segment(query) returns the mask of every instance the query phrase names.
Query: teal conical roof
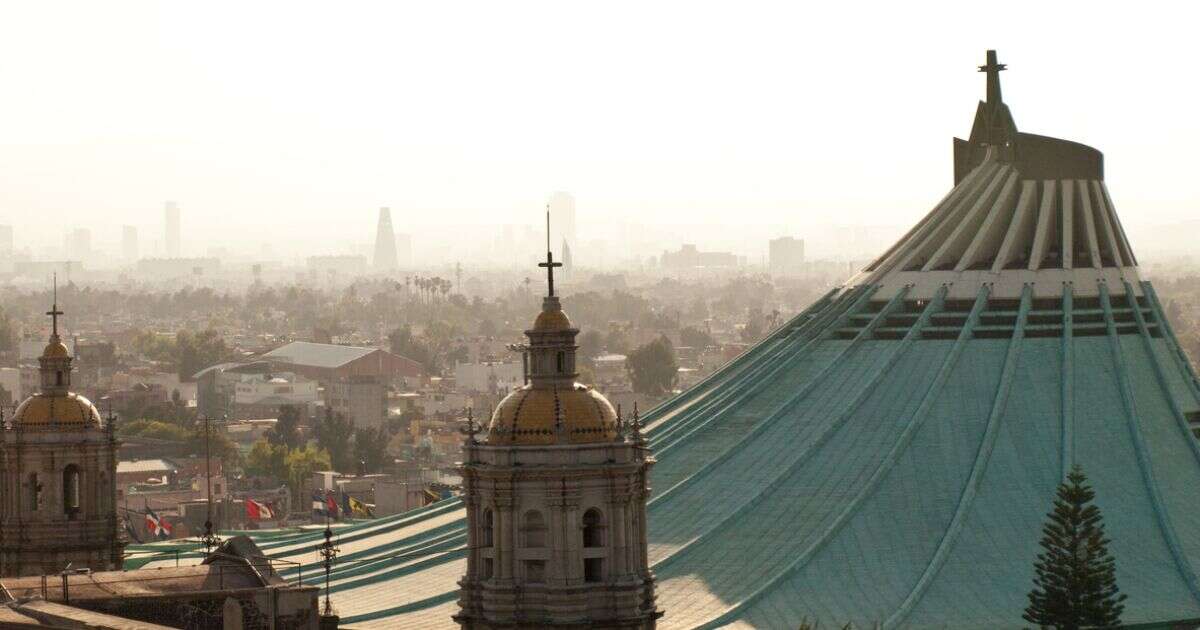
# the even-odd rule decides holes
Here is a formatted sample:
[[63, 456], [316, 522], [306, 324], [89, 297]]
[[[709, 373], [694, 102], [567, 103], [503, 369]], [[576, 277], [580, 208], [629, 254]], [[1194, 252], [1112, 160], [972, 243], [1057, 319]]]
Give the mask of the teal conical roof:
[[[1103, 511], [1129, 625], [1200, 619], [1200, 500], [1200, 448], [1188, 424], [1200, 418], [1200, 389], [1151, 285], [1143, 281], [1104, 184], [1101, 153], [1084, 145], [1018, 132], [1006, 105], [980, 103], [972, 138], [957, 142], [955, 188], [910, 233], [844, 287], [837, 288], [710, 378], [646, 415], [648, 442], [658, 460], [648, 512], [649, 545], [664, 628], [720, 627], [796, 628], [804, 619], [824, 627], [945, 628], [1020, 628], [1041, 529], [1057, 485], [1075, 463], [1083, 465]], [[359, 627], [450, 627], [464, 562], [464, 514], [454, 499], [405, 515], [353, 526], [340, 534], [344, 560], [334, 574], [335, 602], [344, 622]], [[312, 564], [316, 532], [259, 543], [272, 555]], [[990, 58], [989, 81], [1001, 67]]]

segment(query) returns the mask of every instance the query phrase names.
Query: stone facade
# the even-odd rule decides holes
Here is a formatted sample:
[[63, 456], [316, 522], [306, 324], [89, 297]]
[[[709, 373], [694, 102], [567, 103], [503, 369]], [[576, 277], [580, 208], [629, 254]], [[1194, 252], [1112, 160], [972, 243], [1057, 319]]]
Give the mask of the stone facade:
[[653, 573], [648, 569], [645, 506], [649, 491], [647, 475], [653, 463], [636, 418], [627, 427], [603, 395], [575, 382], [576, 330], [553, 293], [553, 262], [548, 252], [549, 293], [532, 328], [526, 332], [530, 383], [513, 391], [496, 407], [482, 442], [476, 440], [474, 423], [469, 419], [462, 472], [468, 527], [468, 558], [466, 575], [460, 580], [460, 612], [454, 618], [464, 629], [481, 630], [504, 628], [654, 628], [660, 615], [655, 602]]
[[0, 576], [57, 574], [66, 569], [117, 570], [122, 567], [124, 542], [118, 527], [116, 512], [116, 472], [118, 443], [111, 424], [103, 422], [97, 410], [86, 398], [70, 392], [72, 358], [58, 336], [57, 317], [60, 313], [56, 306], [49, 314], [54, 317], [54, 332], [40, 359], [41, 390], [21, 403], [7, 423], [0, 421]]
[[646, 476], [653, 462], [641, 439], [622, 436], [620, 440], [583, 445], [519, 446], [468, 445], [464, 451], [463, 479], [467, 510], [469, 552], [467, 573], [460, 582], [460, 613], [455, 619], [465, 628], [478, 629], [524, 627], [653, 628], [660, 614], [655, 607], [654, 579], [647, 562], [645, 505], [649, 492]]

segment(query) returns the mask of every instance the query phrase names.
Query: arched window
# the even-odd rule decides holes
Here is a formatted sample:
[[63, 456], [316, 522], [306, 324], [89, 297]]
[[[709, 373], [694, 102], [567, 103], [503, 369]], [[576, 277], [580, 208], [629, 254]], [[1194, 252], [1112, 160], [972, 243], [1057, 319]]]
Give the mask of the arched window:
[[481, 546], [486, 547], [492, 547], [494, 535], [494, 519], [492, 510], [486, 507], [483, 512], [482, 525], [482, 542]]
[[585, 512], [583, 519], [583, 547], [602, 547], [604, 544], [604, 526], [603, 517], [600, 511], [594, 507]]
[[30, 511], [37, 511], [40, 507], [41, 500], [42, 486], [37, 473], [35, 472], [29, 474], [29, 492], [30, 502], [29, 507]]
[[63, 384], [63, 373], [60, 369], [59, 371], [56, 371], [56, 385], [58, 386], [62, 386]]
[[80, 473], [78, 467], [73, 464], [66, 466], [63, 472], [63, 493], [64, 511], [67, 515], [74, 516], [80, 509]]
[[536, 510], [530, 510], [525, 513], [522, 526], [523, 546], [530, 548], [539, 548], [545, 546], [546, 525], [542, 513]]
[[556, 354], [556, 371], [558, 374], [562, 374], [566, 372], [566, 358], [564, 352], [561, 351]]

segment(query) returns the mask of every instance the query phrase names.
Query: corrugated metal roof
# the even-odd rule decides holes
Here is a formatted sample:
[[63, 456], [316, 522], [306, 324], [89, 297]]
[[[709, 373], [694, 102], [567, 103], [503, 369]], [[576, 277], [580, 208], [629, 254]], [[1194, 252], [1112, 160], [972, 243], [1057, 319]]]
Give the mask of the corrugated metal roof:
[[165, 472], [179, 469], [178, 467], [164, 459], [146, 459], [144, 460], [127, 460], [118, 462], [116, 471], [118, 474], [127, 473], [154, 472]]
[[378, 349], [374, 347], [366, 347], [346, 346], [298, 341], [289, 343], [263, 355], [263, 358], [275, 360], [291, 364], [324, 368], [336, 368], [363, 357]]

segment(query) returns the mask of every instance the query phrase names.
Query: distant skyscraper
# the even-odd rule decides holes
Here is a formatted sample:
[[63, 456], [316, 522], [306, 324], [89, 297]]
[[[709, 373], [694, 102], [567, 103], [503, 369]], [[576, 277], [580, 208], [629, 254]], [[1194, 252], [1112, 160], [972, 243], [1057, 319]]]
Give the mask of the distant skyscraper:
[[804, 261], [804, 240], [791, 237], [782, 237], [769, 241], [769, 267], [772, 274], [777, 275], [792, 275], [800, 272]]
[[164, 211], [165, 215], [165, 246], [166, 250], [165, 254], [167, 258], [177, 258], [181, 257], [181, 240], [180, 211], [176, 202], [168, 201], [165, 205]]
[[570, 272], [573, 266], [572, 253], [569, 243], [564, 239], [562, 242], [562, 251], [560, 259], [563, 265], [562, 269], [564, 273]]
[[82, 228], [72, 230], [68, 243], [67, 259], [83, 261], [91, 258], [92, 251], [91, 246], [91, 234], [90, 230]]
[[0, 225], [0, 256], [5, 257], [10, 257], [13, 253], [14, 244], [13, 227], [10, 225]]
[[548, 202], [551, 214], [551, 243], [566, 243], [573, 252], [578, 252], [576, 237], [576, 217], [575, 200], [573, 196], [566, 192], [559, 191], [552, 194]]
[[122, 227], [122, 256], [125, 261], [133, 261], [137, 260], [139, 256], [138, 237], [137, 227], [127, 225]]
[[373, 262], [376, 269], [381, 270], [393, 270], [398, 267], [396, 237], [391, 221], [390, 208], [381, 206], [379, 213], [374, 257]]

